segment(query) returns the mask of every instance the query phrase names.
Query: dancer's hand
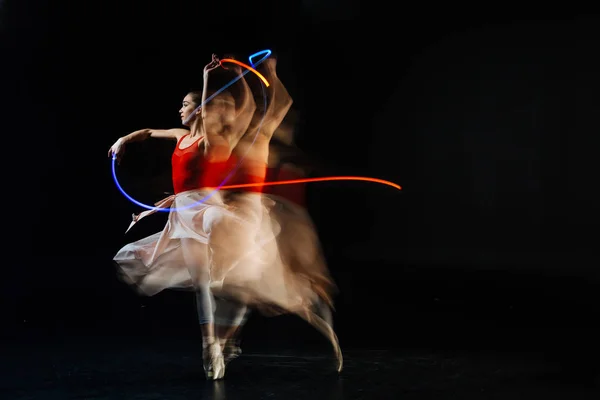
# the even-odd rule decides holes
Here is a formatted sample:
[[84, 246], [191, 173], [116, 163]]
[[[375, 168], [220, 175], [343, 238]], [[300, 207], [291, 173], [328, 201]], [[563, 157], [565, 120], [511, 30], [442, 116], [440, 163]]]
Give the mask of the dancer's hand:
[[[224, 69], [234, 72], [237, 76], [242, 74], [242, 68], [237, 64], [230, 62], [226, 62], [221, 65]], [[225, 59], [231, 59], [235, 60], [236, 59], [232, 56], [225, 56]]]
[[216, 54], [212, 54], [212, 59], [204, 68], [204, 73], [206, 74], [211, 71], [219, 67], [220, 65], [220, 61]]
[[125, 151], [125, 143], [123, 139], [119, 138], [111, 147], [108, 152], [108, 156], [111, 157], [115, 156], [118, 165], [119, 163], [120, 165], [120, 161]]

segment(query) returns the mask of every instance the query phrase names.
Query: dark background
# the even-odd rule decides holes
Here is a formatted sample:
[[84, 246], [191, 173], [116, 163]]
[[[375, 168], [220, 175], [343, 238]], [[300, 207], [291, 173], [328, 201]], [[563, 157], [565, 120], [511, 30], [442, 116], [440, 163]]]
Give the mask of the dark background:
[[[22, 0], [1, 2], [2, 66], [2, 133], [4, 140], [4, 252], [2, 291], [4, 335], [11, 338], [64, 338], [76, 335], [199, 335], [191, 293], [165, 292], [151, 298], [140, 297], [118, 280], [110, 259], [122, 245], [160, 229], [165, 215], [153, 215], [125, 236], [131, 213], [142, 211], [119, 193], [112, 179], [107, 150], [117, 138], [136, 129], [177, 127], [181, 99], [189, 89], [201, 87], [201, 70], [213, 53], [246, 55], [270, 47], [279, 58], [278, 71], [293, 98], [299, 147], [327, 166], [326, 174], [375, 176], [403, 185], [403, 192], [369, 183], [316, 183], [308, 187], [310, 206], [333, 274], [338, 284], [336, 324], [342, 346], [412, 346], [540, 351], [580, 364], [597, 356], [597, 321], [600, 304], [597, 247], [597, 175], [599, 66], [597, 59], [598, 18], [562, 10], [524, 13], [523, 8], [485, 9], [350, 1], [183, 2], [61, 2]], [[118, 174], [131, 193], [150, 204], [168, 190], [169, 144], [149, 142], [130, 147]], [[316, 335], [294, 318], [282, 317], [268, 320], [256, 315], [247, 325], [246, 339], [257, 344], [279, 340], [297, 344]]]

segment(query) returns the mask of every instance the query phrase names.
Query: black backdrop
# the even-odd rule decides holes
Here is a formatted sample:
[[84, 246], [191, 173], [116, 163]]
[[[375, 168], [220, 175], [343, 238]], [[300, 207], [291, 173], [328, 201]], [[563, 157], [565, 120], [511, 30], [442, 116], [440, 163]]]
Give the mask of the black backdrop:
[[[154, 5], [143, 2], [55, 2], [50, 1], [2, 1], [3, 68], [3, 114], [6, 245], [2, 294], [9, 335], [25, 332], [62, 335], [71, 332], [148, 332], [197, 334], [190, 293], [164, 293], [151, 299], [139, 297], [117, 280], [110, 259], [122, 244], [160, 228], [165, 215], [153, 216], [124, 236], [131, 213], [141, 210], [117, 192], [105, 152], [118, 137], [140, 127], [177, 127], [179, 102], [186, 91], [201, 84], [201, 70], [213, 52], [247, 54], [269, 47], [279, 56], [279, 73], [294, 99], [299, 147], [328, 167], [323, 173], [374, 176], [400, 183], [402, 192], [368, 183], [320, 183], [309, 186], [310, 211], [318, 227], [333, 274], [339, 285], [337, 324], [342, 344], [370, 343], [375, 337], [391, 342], [437, 345], [548, 345], [559, 342], [566, 329], [578, 338], [585, 338], [599, 307], [595, 227], [598, 223], [595, 154], [597, 148], [598, 64], [594, 55], [598, 19], [565, 12], [531, 16], [508, 9], [495, 13], [474, 9], [403, 9], [400, 13], [377, 2], [313, 2], [209, 3], [176, 1]], [[131, 148], [118, 173], [131, 192], [150, 203], [169, 189], [169, 145], [147, 142]], [[249, 337], [282, 337], [285, 329], [298, 341], [296, 320], [260, 321], [249, 327]], [[495, 332], [514, 332], [497, 341]]]

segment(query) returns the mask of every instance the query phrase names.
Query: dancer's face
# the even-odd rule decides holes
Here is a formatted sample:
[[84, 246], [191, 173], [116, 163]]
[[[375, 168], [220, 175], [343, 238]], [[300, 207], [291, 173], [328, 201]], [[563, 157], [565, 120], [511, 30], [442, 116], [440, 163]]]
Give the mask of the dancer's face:
[[182, 102], [182, 106], [179, 111], [182, 123], [187, 126], [192, 121], [196, 118], [196, 114], [192, 116], [186, 124], [184, 122], [194, 111], [198, 106], [195, 102], [192, 95], [188, 93], [184, 98]]

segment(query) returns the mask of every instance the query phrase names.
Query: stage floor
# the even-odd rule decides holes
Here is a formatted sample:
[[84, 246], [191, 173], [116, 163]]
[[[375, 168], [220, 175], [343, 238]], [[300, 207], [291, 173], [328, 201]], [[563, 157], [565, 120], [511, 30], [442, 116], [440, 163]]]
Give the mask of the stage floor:
[[253, 399], [467, 399], [598, 399], [600, 392], [597, 377], [583, 377], [577, 367], [571, 368], [556, 360], [550, 360], [541, 353], [528, 353], [456, 351], [436, 351], [421, 349], [384, 348], [384, 343], [372, 343], [373, 348], [344, 349], [346, 366], [340, 375], [333, 371], [333, 359], [326, 348], [283, 348], [276, 345], [267, 346], [256, 343], [247, 345], [242, 356], [230, 364], [224, 381], [205, 382], [202, 369], [199, 342], [188, 338], [163, 337], [155, 335], [146, 338], [87, 336], [57, 338], [43, 341], [16, 341], [2, 350], [1, 398], [8, 400], [41, 399], [86, 399], [90, 400], [109, 399]]

